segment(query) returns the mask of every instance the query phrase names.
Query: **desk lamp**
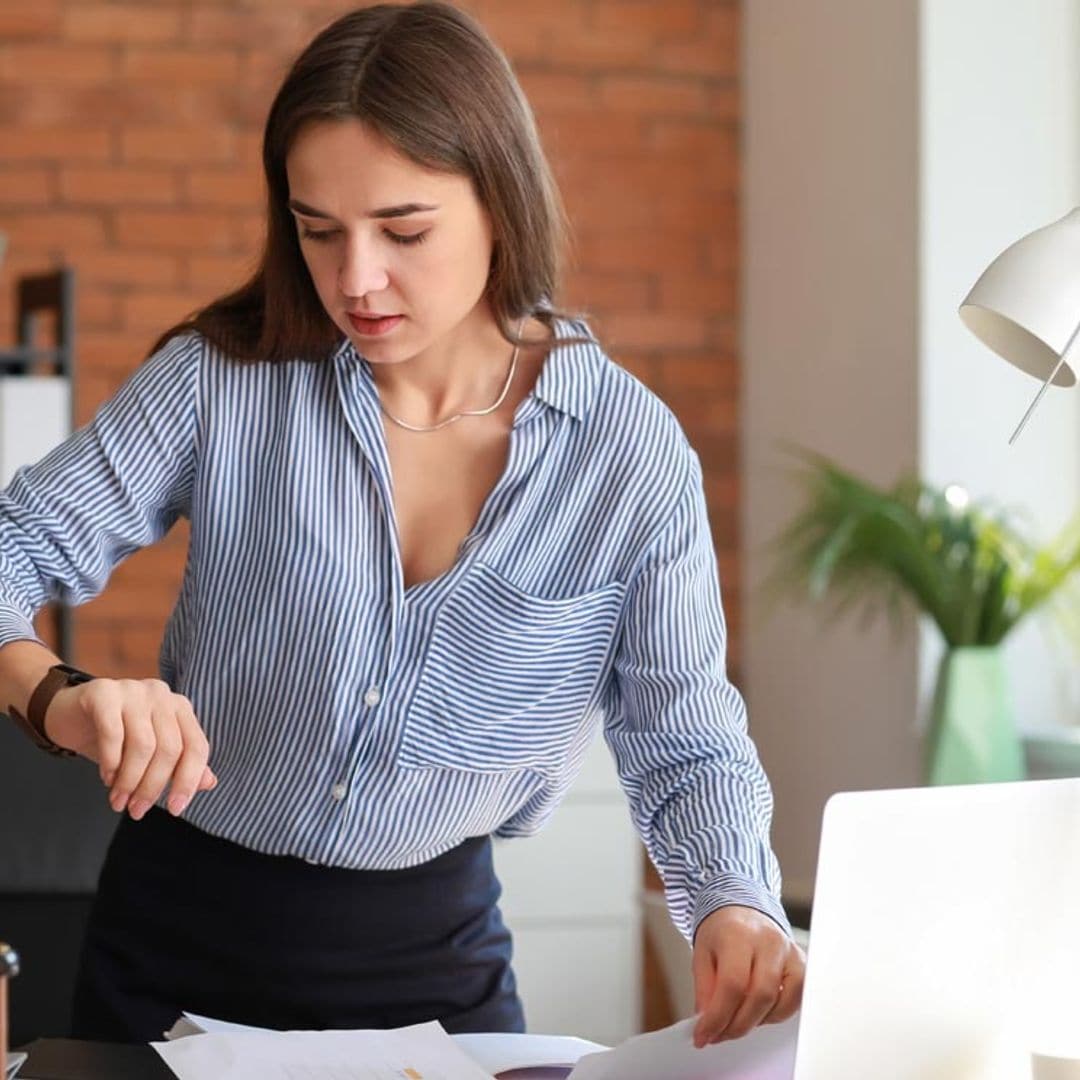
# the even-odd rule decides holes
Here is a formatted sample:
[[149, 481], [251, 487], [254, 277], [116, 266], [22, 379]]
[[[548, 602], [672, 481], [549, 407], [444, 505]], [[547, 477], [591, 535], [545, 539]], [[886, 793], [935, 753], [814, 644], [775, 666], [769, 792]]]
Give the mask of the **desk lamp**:
[[1010, 445], [1015, 441], [1050, 385], [1073, 386], [1077, 377], [1067, 360], [1080, 354], [1080, 208], [1076, 208], [1064, 217], [1021, 238], [1000, 254], [983, 272], [960, 307], [959, 314], [966, 326], [989, 348], [1025, 372], [1044, 382], [1010, 439]]
[[[983, 272], [958, 310], [962, 321], [982, 342], [1007, 361], [1044, 382], [1008, 442], [1014, 443], [1050, 385], [1073, 386], [1077, 377], [1067, 361], [1080, 354], [1080, 206], [1058, 220], [1030, 233], [1006, 248]], [[1034, 1052], [1030, 1061], [1033, 1080], [1079, 1080], [1080, 1057]]]

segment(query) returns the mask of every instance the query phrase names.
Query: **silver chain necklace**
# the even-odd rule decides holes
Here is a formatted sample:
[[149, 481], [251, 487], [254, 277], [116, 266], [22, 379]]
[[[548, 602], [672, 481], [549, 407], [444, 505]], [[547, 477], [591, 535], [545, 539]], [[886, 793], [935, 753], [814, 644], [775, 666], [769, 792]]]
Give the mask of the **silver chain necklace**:
[[[489, 406], [482, 409], [461, 411], [435, 424], [423, 426], [411, 424], [394, 415], [384, 404], [381, 395], [377, 394], [381, 410], [388, 419], [399, 427], [408, 431], [420, 433], [437, 431], [450, 425], [467, 416], [482, 416], [491, 414], [503, 404], [513, 382], [516, 371], [519, 349], [519, 345], [515, 345], [506, 381], [497, 399]], [[516, 336], [520, 338], [523, 321], [518, 327]]]

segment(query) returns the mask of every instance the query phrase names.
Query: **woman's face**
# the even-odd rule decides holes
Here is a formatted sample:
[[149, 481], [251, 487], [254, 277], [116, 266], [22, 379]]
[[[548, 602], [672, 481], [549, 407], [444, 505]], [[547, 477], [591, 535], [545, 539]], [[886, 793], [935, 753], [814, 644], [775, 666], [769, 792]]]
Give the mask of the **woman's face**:
[[291, 209], [298, 229], [300, 248], [321, 301], [332, 320], [367, 359], [379, 363], [404, 361], [459, 332], [470, 333], [471, 324], [491, 320], [484, 300], [492, 249], [491, 224], [467, 177], [431, 171], [413, 163], [355, 119], [310, 123], [296, 138], [286, 159]]

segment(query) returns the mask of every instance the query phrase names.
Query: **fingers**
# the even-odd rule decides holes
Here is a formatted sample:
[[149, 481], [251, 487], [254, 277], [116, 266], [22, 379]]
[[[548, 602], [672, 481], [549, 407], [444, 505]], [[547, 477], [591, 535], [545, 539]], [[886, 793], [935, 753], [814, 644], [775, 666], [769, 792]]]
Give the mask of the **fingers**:
[[[698, 997], [699, 1016], [693, 1032], [694, 1046], [701, 1047], [720, 1038], [738, 1011], [750, 984], [753, 953], [744, 943], [740, 942], [731, 945], [713, 957], [710, 964], [713, 968], [710, 991]], [[695, 956], [695, 977], [698, 969], [698, 962]]]
[[693, 1033], [694, 1046], [700, 1047], [712, 1042], [740, 1038], [763, 1022], [780, 1022], [793, 1014], [800, 1006], [805, 969], [805, 955], [768, 916], [751, 909], [732, 906], [716, 910], [699, 924], [694, 940], [693, 957], [697, 1018]]
[[206, 763], [209, 751], [208, 743], [189, 706], [178, 710], [176, 717], [182, 748], [181, 753], [172, 770], [170, 793], [167, 805], [170, 812], [175, 815], [183, 813], [192, 798], [203, 782], [209, 769]]
[[86, 687], [96, 687], [84, 705], [91, 716], [97, 735], [97, 754], [102, 780], [110, 787], [109, 804], [119, 813], [126, 809], [132, 818], [139, 821], [169, 786], [168, 808], [175, 815], [181, 814], [197, 791], [212, 789], [218, 781], [207, 763], [210, 748], [189, 701], [159, 680], [97, 680]]
[[790, 946], [782, 980], [781, 991], [772, 1009], [761, 1023], [779, 1023], [794, 1015], [801, 1005], [804, 981], [805, 959], [801, 949], [793, 943]]
[[719, 1033], [716, 1040], [741, 1038], [764, 1020], [774, 1009], [781, 991], [784, 971], [784, 953], [766, 952], [755, 955], [750, 977], [741, 1002], [728, 1023]]

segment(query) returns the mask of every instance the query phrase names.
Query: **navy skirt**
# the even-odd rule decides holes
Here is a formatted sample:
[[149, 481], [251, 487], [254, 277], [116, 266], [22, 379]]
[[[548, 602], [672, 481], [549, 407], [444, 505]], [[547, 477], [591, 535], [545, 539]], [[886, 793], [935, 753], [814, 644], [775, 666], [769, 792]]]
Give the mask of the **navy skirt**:
[[317, 866], [295, 857], [264, 855], [206, 833], [156, 807], [138, 823], [124, 816], [111, 843], [89, 920], [73, 1001], [73, 1037], [128, 1042], [158, 1041], [183, 1011], [274, 1029], [388, 1028], [438, 1019], [449, 1032], [523, 1031], [524, 1019], [511, 967], [511, 940], [497, 907], [500, 888], [493, 869], [490, 837], [474, 838], [428, 863], [401, 870], [354, 870]]

